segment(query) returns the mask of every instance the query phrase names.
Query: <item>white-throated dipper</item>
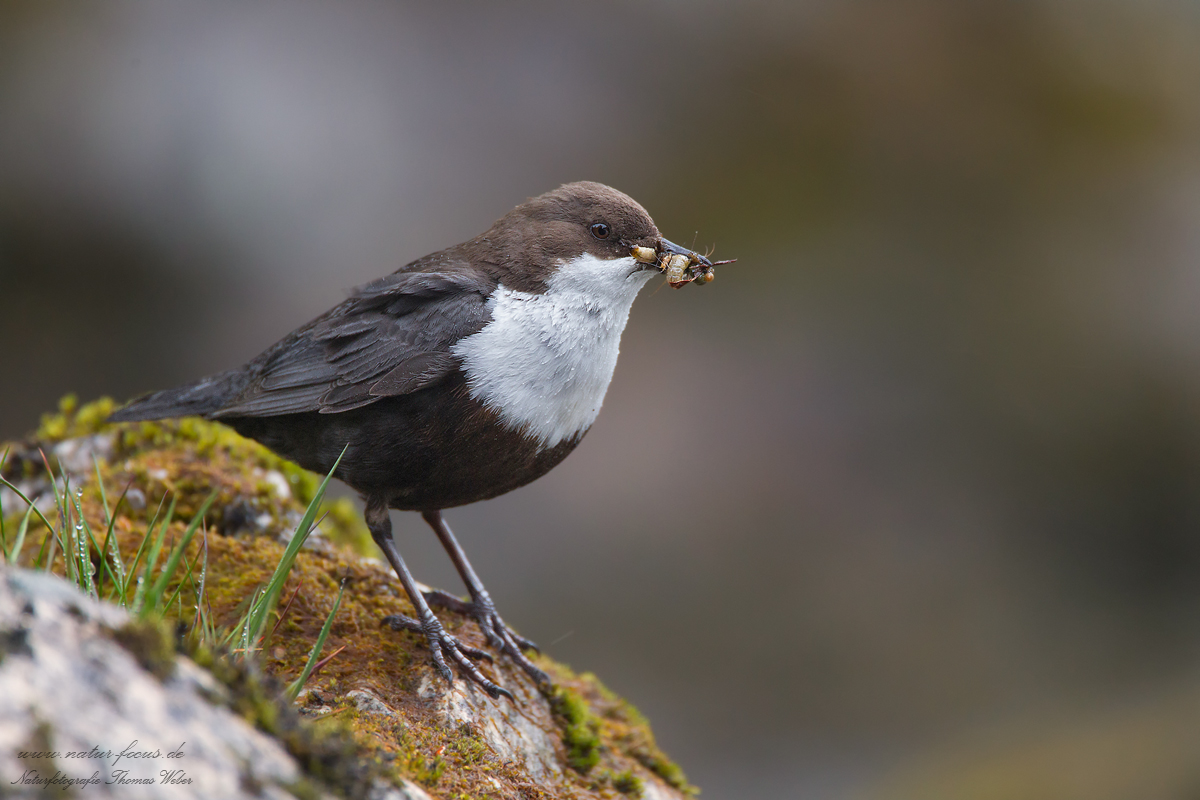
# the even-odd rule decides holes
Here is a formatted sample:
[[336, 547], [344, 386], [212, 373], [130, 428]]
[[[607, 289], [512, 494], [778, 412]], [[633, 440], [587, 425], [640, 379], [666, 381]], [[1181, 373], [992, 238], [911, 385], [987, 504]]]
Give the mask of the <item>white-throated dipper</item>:
[[[419, 617], [385, 617], [392, 629], [424, 633], [440, 674], [453, 681], [447, 658], [494, 697], [510, 694], [483, 675], [470, 658], [491, 658], [447, 633], [428, 603], [472, 615], [492, 646], [507, 654], [541, 685], [549, 680], [521, 651], [535, 646], [508, 629], [441, 515], [440, 510], [492, 498], [533, 481], [561, 462], [577, 445], [597, 417], [614, 369], [633, 298], [654, 274], [666, 273], [673, 286], [711, 280], [713, 262], [663, 239], [645, 208], [626, 195], [602, 184], [577, 181], [520, 204], [476, 238], [419, 259], [354, 291], [349, 299], [290, 334], [245, 365], [178, 388], [152, 393], [113, 413], [116, 422], [196, 415], [221, 422], [307, 469], [326, 474], [341, 456], [335, 475], [364, 497], [366, 525], [397, 573]], [[469, 590], [471, 603], [437, 590], [422, 594], [393, 543], [389, 509], [419, 511], [437, 534]]]

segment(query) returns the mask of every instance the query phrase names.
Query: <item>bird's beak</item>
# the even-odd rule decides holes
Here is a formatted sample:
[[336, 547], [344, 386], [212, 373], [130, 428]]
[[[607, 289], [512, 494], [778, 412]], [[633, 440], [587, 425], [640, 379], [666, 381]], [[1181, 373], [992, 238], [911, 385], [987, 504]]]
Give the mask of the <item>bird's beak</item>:
[[662, 237], [657, 250], [659, 263], [665, 266], [669, 256], [676, 255], [680, 255], [686, 257], [692, 266], [698, 266], [706, 268], [712, 266], [712, 262], [708, 259], [696, 253], [671, 242]]

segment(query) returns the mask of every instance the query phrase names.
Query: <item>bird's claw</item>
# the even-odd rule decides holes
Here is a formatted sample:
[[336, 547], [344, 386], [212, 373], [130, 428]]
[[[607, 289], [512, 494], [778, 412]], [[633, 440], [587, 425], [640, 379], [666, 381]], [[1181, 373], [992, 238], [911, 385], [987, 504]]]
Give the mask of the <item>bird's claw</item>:
[[405, 630], [424, 634], [429, 642], [431, 653], [437, 670], [447, 682], [453, 684], [455, 678], [446, 660], [447, 655], [465, 675], [477, 684], [495, 700], [502, 696], [514, 699], [511, 693], [488, 679], [470, 659], [478, 659], [493, 660], [491, 655], [482, 650], [466, 645], [447, 632], [438, 620], [432, 616], [430, 622], [426, 623], [401, 615], [391, 615], [383, 618], [381, 622], [396, 631]]
[[432, 606], [438, 606], [474, 619], [481, 629], [490, 645], [511, 658], [540, 686], [550, 684], [549, 676], [532, 663], [521, 650], [530, 650], [541, 653], [536, 644], [510, 630], [498, 614], [489, 596], [484, 594], [469, 602], [441, 590], [433, 590], [424, 593], [426, 601]]

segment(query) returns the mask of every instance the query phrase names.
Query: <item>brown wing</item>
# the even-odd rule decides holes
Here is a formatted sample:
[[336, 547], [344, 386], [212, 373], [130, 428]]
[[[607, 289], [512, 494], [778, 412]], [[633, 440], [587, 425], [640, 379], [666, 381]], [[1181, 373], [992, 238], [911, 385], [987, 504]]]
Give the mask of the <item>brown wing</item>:
[[493, 286], [473, 272], [399, 272], [363, 286], [344, 303], [285, 338], [245, 367], [253, 377], [233, 399], [209, 415], [215, 418], [242, 416], [271, 416], [303, 412], [338, 413], [371, 404], [383, 397], [408, 394], [437, 383], [458, 367], [450, 348], [454, 342], [481, 329], [490, 318], [486, 303]]

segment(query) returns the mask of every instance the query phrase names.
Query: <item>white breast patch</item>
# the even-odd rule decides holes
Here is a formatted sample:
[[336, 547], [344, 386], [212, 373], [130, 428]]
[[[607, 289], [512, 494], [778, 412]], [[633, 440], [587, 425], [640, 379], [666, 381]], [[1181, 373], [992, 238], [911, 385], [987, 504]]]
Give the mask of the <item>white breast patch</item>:
[[655, 270], [642, 270], [632, 257], [606, 261], [586, 254], [561, 266], [549, 281], [545, 294], [530, 294], [499, 286], [489, 302], [492, 319], [482, 330], [455, 343], [451, 351], [461, 359], [471, 395], [496, 412], [507, 428], [524, 431], [547, 449], [588, 429], [598, 414], [617, 361], [620, 340], [633, 300]]

